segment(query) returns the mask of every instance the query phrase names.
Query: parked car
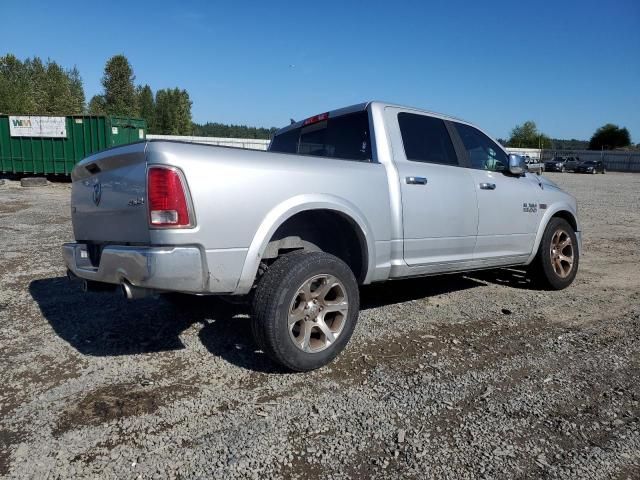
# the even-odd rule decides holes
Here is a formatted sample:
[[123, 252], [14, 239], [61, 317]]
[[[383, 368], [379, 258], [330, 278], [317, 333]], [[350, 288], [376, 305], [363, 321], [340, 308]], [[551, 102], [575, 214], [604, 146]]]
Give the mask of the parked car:
[[541, 174], [544, 170], [544, 165], [539, 160], [535, 158], [531, 158], [530, 156], [525, 156], [525, 161], [527, 168], [528, 171], [535, 173]]
[[578, 173], [592, 173], [590, 174], [602, 173], [602, 174], [606, 173], [606, 169], [603, 161], [598, 160], [598, 161], [589, 160], [581, 163], [576, 167], [575, 172]]
[[570, 156], [572, 157], [567, 157], [564, 165], [567, 172], [568, 171], [575, 171], [576, 168], [580, 163], [579, 157], [574, 157]]
[[571, 284], [577, 272], [581, 250], [581, 231], [575, 198], [546, 178], [526, 173], [521, 157], [509, 155], [499, 143], [475, 126], [455, 118], [391, 104], [370, 102], [312, 116], [278, 130], [267, 152], [166, 141], [148, 141], [103, 151], [81, 161], [72, 172], [71, 211], [75, 241], [64, 245], [63, 252], [70, 277], [81, 279], [85, 290], [104, 289], [105, 285], [119, 285], [126, 298], [133, 299], [161, 294], [223, 295], [250, 298], [252, 330], [256, 343], [270, 358], [292, 370], [303, 371], [321, 367], [337, 356], [351, 338], [359, 313], [359, 285], [395, 279], [518, 265], [530, 266], [533, 277], [543, 288], [562, 289]]
[[544, 162], [544, 171], [551, 172], [564, 172], [568, 169], [566, 167], [567, 157], [554, 157], [553, 159]]

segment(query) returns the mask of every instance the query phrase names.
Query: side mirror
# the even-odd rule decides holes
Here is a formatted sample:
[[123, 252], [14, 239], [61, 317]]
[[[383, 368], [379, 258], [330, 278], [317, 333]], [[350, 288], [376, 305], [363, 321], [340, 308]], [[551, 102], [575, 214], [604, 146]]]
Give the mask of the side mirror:
[[524, 159], [519, 155], [513, 154], [509, 154], [509, 172], [514, 175], [521, 175], [527, 170], [526, 165]]

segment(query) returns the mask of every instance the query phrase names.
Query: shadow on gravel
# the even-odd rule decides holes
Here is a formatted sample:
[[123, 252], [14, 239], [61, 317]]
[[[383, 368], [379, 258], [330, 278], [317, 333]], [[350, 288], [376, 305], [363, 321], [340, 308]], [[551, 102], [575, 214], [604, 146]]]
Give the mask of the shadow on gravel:
[[60, 174], [40, 174], [20, 173], [16, 174], [10, 173], [0, 173], [0, 180], [5, 179], [3, 180], [18, 181], [23, 178], [42, 177], [46, 178], [49, 182], [56, 183], [71, 183], [71, 179], [70, 175]]
[[[57, 334], [84, 355], [97, 356], [111, 356], [130, 355], [177, 350], [185, 347], [180, 339], [181, 333], [195, 324], [201, 324], [199, 338], [208, 351], [239, 367], [267, 373], [283, 373], [282, 369], [269, 360], [261, 351], [257, 351], [251, 333], [248, 305], [234, 305], [212, 297], [187, 297], [181, 302], [170, 302], [162, 298], [127, 301], [118, 294], [110, 292], [82, 293], [79, 288], [64, 277], [57, 277], [32, 281], [29, 290], [44, 316]], [[361, 289], [361, 308], [364, 310], [486, 285], [481, 281], [456, 275], [404, 280], [366, 286]]]
[[467, 289], [484, 286], [484, 282], [454, 274], [446, 275], [399, 280], [381, 283], [377, 283], [361, 287], [361, 310], [395, 304]]
[[467, 273], [466, 276], [471, 279], [496, 284], [508, 286], [514, 288], [530, 290], [542, 290], [535, 285], [530, 275], [525, 269], [517, 268], [502, 268], [504, 269], [488, 270]]
[[256, 350], [253, 342], [247, 308], [243, 305], [233, 305], [211, 297], [206, 298], [188, 297], [186, 301], [179, 303], [170, 302], [162, 298], [127, 301], [118, 294], [111, 292], [85, 293], [63, 276], [32, 281], [29, 287], [30, 294], [38, 304], [39, 308], [58, 336], [67, 342], [82, 354], [93, 356], [121, 356], [177, 350], [184, 348], [179, 335], [194, 324], [201, 324], [199, 338], [208, 351], [239, 367], [267, 373], [283, 372], [281, 368], [273, 363], [261, 352]]

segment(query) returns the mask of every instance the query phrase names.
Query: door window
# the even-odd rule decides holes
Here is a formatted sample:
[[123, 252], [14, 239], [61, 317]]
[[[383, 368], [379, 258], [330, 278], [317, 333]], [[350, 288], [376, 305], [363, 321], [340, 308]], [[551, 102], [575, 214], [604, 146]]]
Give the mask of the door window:
[[487, 136], [475, 128], [464, 124], [454, 123], [456, 129], [469, 156], [469, 160], [472, 168], [476, 169], [494, 171], [504, 171], [508, 169], [508, 156], [496, 143]]
[[397, 115], [406, 156], [407, 160], [422, 162], [443, 164], [446, 165], [458, 165], [458, 160], [449, 134], [443, 120], [428, 116], [404, 112], [402, 112]]

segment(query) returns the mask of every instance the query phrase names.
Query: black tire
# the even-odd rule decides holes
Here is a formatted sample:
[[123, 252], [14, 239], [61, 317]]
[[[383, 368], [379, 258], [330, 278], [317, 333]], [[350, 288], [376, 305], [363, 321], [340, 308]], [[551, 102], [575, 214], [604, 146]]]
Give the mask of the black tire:
[[603, 167], [602, 174], [606, 174], [606, 169], [604, 168]]
[[[356, 325], [359, 311], [359, 291], [357, 282], [352, 271], [343, 261], [332, 255], [322, 252], [293, 252], [277, 259], [261, 278], [255, 290], [252, 305], [252, 332], [258, 347], [275, 362], [293, 371], [307, 371], [319, 368], [331, 362], [344, 348], [348, 342]], [[340, 288], [344, 287], [348, 305], [346, 314], [340, 317], [341, 329], [334, 341], [322, 350], [314, 352], [303, 351], [295, 342], [290, 331], [288, 321], [292, 304], [299, 299], [302, 285], [314, 277], [323, 275], [332, 276], [340, 282]]]
[[[574, 281], [579, 265], [579, 259], [580, 253], [575, 232], [570, 224], [562, 218], [554, 217], [549, 222], [544, 233], [536, 256], [531, 265], [531, 272], [536, 283], [543, 288], [553, 290], [561, 290], [568, 287]], [[557, 273], [552, 260], [552, 241], [557, 231], [563, 231], [571, 240], [571, 251], [573, 260], [570, 271], [564, 277]]]

